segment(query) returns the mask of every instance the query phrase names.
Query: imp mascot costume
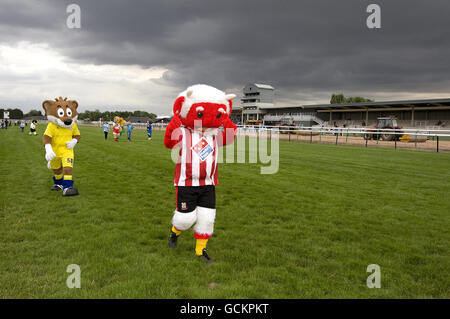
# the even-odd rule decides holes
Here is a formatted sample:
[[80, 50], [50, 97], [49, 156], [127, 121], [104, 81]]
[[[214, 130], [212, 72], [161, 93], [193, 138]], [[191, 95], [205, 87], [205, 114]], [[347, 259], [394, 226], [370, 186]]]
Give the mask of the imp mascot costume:
[[69, 100], [60, 97], [54, 101], [49, 100], [43, 101], [43, 107], [46, 115], [49, 122], [43, 136], [43, 141], [46, 153], [45, 158], [48, 162], [48, 167], [53, 170], [54, 175], [53, 179], [54, 183], [50, 190], [62, 190], [62, 196], [69, 196], [78, 195], [77, 189], [73, 187], [72, 171], [74, 160], [74, 148], [81, 138], [76, 122], [78, 115], [77, 111], [78, 103], [73, 100]]
[[117, 143], [118, 142], [123, 132], [123, 128], [126, 122], [122, 117], [116, 116], [114, 118], [113, 133], [114, 139]]
[[206, 243], [213, 233], [216, 212], [215, 195], [215, 187], [218, 183], [217, 163], [219, 147], [233, 143], [237, 129], [236, 125], [229, 118], [232, 108], [232, 99], [236, 96], [232, 94], [227, 94], [211, 86], [199, 84], [191, 86], [178, 95], [173, 107], [174, 117], [167, 126], [164, 139], [164, 145], [170, 149], [179, 148], [178, 160], [176, 164], [174, 183], [176, 190], [176, 209], [173, 216], [171, 233], [169, 237], [169, 248], [176, 248], [177, 240], [181, 233], [194, 225], [194, 231], [196, 242], [195, 254], [207, 262], [212, 262], [206, 251]]

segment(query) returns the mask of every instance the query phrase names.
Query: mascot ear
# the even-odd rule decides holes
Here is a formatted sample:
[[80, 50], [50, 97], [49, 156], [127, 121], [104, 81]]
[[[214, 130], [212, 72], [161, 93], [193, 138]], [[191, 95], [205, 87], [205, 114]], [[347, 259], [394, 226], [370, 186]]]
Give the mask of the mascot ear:
[[73, 100], [71, 101], [70, 101], [72, 105], [76, 110], [78, 106], [78, 105], [77, 101]]
[[50, 108], [53, 103], [53, 101], [47, 100], [45, 100], [42, 105], [44, 110], [45, 110], [46, 115], [49, 108]]
[[229, 106], [229, 111], [228, 115], [231, 115], [232, 109], [232, 99], [236, 97], [236, 95], [234, 94], [227, 94], [225, 97], [226, 100], [228, 100]]
[[181, 111], [182, 105], [185, 99], [184, 96], [181, 96], [176, 99], [176, 100], [173, 107], [173, 112], [175, 116], [179, 116]]

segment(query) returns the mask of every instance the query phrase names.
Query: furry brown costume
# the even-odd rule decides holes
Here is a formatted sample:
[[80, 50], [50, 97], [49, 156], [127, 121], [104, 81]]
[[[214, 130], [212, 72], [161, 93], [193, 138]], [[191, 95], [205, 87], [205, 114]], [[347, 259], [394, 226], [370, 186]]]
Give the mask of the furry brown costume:
[[75, 101], [60, 97], [54, 100], [56, 101], [47, 100], [43, 102], [43, 107], [49, 122], [44, 133], [43, 142], [46, 152], [45, 158], [48, 162], [48, 167], [52, 169], [55, 175], [53, 178], [54, 184], [50, 190], [63, 190], [63, 196], [69, 196], [78, 195], [77, 189], [73, 187], [72, 171], [74, 159], [74, 153], [73, 149], [79, 141], [81, 137], [76, 122], [78, 115], [77, 108], [79, 104]]

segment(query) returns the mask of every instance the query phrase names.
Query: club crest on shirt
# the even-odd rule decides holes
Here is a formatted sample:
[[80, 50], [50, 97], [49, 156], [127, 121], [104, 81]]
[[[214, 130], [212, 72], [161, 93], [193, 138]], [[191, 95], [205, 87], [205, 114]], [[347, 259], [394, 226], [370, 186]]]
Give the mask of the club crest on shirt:
[[186, 202], [182, 202], [181, 205], [181, 209], [183, 210], [187, 210], [187, 206]]
[[206, 160], [210, 154], [212, 154], [214, 150], [213, 149], [208, 143], [206, 139], [203, 137], [198, 143], [193, 146], [192, 145], [192, 150], [198, 155], [201, 160], [202, 161]]

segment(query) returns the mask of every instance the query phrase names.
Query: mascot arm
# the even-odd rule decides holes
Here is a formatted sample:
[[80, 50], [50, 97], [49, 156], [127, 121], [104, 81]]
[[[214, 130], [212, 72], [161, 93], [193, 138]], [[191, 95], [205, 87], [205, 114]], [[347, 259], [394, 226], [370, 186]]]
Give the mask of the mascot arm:
[[44, 135], [43, 140], [44, 145], [46, 153], [45, 155], [45, 159], [48, 161], [49, 161], [53, 160], [56, 156], [56, 155], [53, 150], [51, 145], [52, 139], [53, 138], [47, 135]]
[[81, 138], [81, 136], [79, 135], [74, 135], [71, 141], [66, 142], [67, 148], [69, 149], [73, 149], [77, 143], [78, 143]]
[[173, 118], [166, 128], [164, 139], [164, 143], [165, 147], [171, 149], [175, 147], [181, 140], [182, 138], [182, 134], [180, 134], [179, 130], [177, 130], [181, 125], [181, 120], [177, 117], [179, 116], [174, 116]]
[[222, 139], [219, 139], [219, 146], [223, 146], [225, 145], [232, 144], [234, 141], [236, 136], [237, 130], [237, 126], [231, 120], [227, 115], [223, 122], [224, 133], [223, 131], [222, 134]]

